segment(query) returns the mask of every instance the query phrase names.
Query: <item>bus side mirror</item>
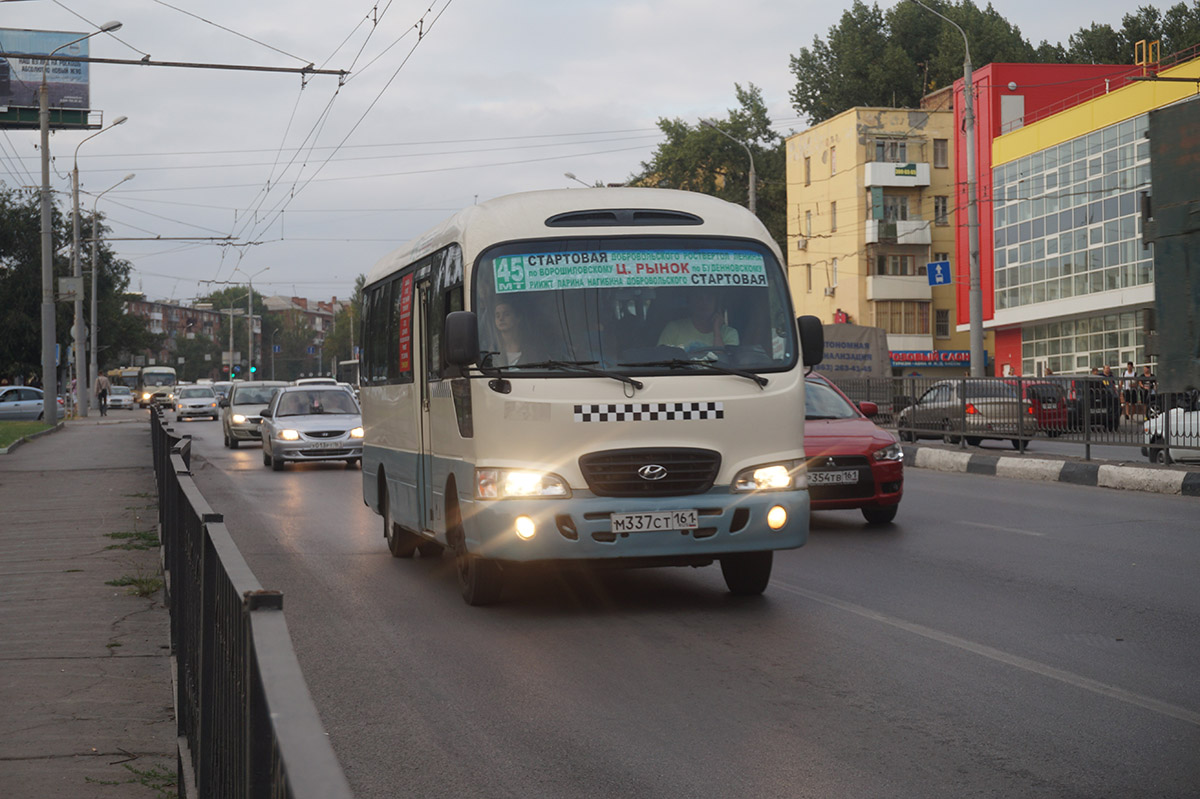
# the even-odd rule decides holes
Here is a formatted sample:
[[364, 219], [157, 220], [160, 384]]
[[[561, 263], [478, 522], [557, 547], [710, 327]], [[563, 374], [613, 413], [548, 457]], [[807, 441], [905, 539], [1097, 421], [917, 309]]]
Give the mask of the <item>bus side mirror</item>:
[[480, 357], [477, 320], [475, 312], [465, 311], [454, 311], [447, 315], [444, 327], [444, 336], [445, 356], [448, 363], [455, 366], [461, 367], [476, 363]]
[[823, 359], [824, 343], [823, 324], [818, 317], [811, 315], [804, 315], [797, 318], [801, 341], [802, 365], [813, 367], [821, 363]]

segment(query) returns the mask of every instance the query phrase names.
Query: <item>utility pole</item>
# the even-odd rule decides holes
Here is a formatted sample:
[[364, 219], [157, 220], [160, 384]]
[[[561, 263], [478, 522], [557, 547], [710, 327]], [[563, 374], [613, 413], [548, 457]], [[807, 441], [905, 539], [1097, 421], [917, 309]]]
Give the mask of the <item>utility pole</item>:
[[[93, 330], [92, 339], [92, 366], [89, 372], [85, 367], [86, 353], [88, 349], [86, 341], [88, 337], [84, 332], [82, 295], [76, 299], [74, 311], [74, 330], [75, 362], [77, 378], [76, 407], [78, 416], [87, 417], [91, 388], [97, 377], [94, 341], [96, 306], [95, 290], [96, 286], [95, 275], [93, 270], [91, 317]], [[82, 284], [80, 241], [79, 180], [78, 153], [81, 146], [89, 140], [127, 121], [127, 116], [120, 116], [108, 126], [81, 140], [75, 150], [72, 173], [72, 199], [73, 203], [72, 226], [72, 274]]]
[[917, 4], [949, 23], [959, 31], [964, 41], [964, 111], [963, 120], [967, 151], [966, 153], [969, 267], [969, 289], [968, 300], [970, 335], [970, 376], [975, 377], [985, 377], [985, 354], [983, 344], [983, 319], [978, 221], [978, 207], [976, 165], [976, 143], [975, 120], [973, 105], [973, 72], [967, 35], [957, 23], [918, 0]]
[[99, 29], [57, 47], [46, 56], [39, 91], [39, 119], [41, 156], [40, 239], [41, 252], [42, 298], [41, 308], [43, 419], [47, 424], [56, 425], [58, 420], [57, 397], [58, 390], [56, 349], [57, 339], [55, 316], [55, 292], [53, 268], [53, 242], [50, 181], [48, 69], [53, 57], [58, 51], [101, 33], [116, 31], [122, 27], [122, 23], [113, 21], [103, 24]]

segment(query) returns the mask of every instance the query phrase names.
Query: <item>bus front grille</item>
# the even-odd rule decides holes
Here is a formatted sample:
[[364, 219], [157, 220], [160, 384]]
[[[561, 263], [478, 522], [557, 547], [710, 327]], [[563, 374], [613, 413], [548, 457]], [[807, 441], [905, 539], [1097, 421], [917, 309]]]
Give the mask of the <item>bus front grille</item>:
[[700, 494], [710, 490], [720, 468], [721, 456], [715, 451], [691, 448], [639, 448], [600, 451], [587, 454], [579, 458], [581, 470], [590, 490], [598, 496], [611, 497], [655, 497]]

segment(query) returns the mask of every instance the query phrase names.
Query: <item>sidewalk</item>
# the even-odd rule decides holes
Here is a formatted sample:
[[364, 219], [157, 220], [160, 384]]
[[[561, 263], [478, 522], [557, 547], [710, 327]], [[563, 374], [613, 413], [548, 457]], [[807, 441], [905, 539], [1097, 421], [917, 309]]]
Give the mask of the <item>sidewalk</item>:
[[[1085, 460], [1080, 457], [1040, 453], [1035, 451], [1005, 453], [1001, 450], [970, 447], [963, 449], [958, 446], [929, 442], [902, 444], [905, 467], [969, 473], [1025, 480], [1063, 482], [1078, 485], [1186, 496], [1200, 496], [1200, 464], [1175, 464], [1164, 466], [1138, 462], [1103, 460]], [[1130, 455], [1138, 451], [1130, 447]]]
[[[0, 796], [6, 799], [154, 797], [175, 796], [176, 738], [169, 651], [169, 619], [162, 597], [156, 528], [157, 511], [148, 420], [144, 413], [117, 411], [104, 418], [94, 414], [0, 455]], [[109, 581], [150, 581], [145, 598], [131, 593], [133, 587], [108, 585]]]

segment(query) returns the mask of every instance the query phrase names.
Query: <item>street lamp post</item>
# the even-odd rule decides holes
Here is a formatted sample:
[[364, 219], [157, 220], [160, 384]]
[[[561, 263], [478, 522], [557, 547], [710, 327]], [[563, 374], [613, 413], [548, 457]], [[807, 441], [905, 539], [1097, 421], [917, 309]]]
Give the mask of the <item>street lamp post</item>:
[[275, 380], [275, 345], [277, 333], [279, 332], [280, 328], [273, 328], [271, 336], [271, 380]]
[[734, 137], [719, 127], [711, 121], [706, 119], [700, 119], [701, 124], [714, 130], [743, 147], [747, 154], [750, 162], [748, 200], [748, 206], [751, 213], [756, 215], [756, 172], [752, 152], [747, 144]]
[[[78, 415], [85, 418], [88, 414], [90, 389], [97, 377], [94, 359], [90, 372], [82, 368], [85, 355], [80, 352], [87, 349], [83, 327], [83, 318], [82, 297], [77, 297], [74, 310], [74, 331], [75, 369], [77, 376], [76, 406]], [[108, 126], [81, 140], [75, 151], [72, 178], [73, 219], [72, 224], [73, 243], [72, 252], [72, 266], [73, 276], [78, 279], [82, 279], [80, 244], [79, 181], [78, 164], [78, 152], [83, 143], [128, 120], [126, 116], [120, 116]], [[93, 335], [94, 337], [95, 305], [92, 309]], [[93, 303], [95, 299], [95, 283], [93, 279]], [[94, 345], [91, 349], [94, 356], [95, 352]]]
[[579, 179], [573, 172], [563, 172], [564, 176], [571, 180], [575, 181], [586, 187], [590, 188], [594, 187]]
[[95, 196], [93, 205], [92, 228], [90, 319], [91, 323], [90, 340], [90, 372], [93, 383], [98, 375], [98, 251], [101, 239], [100, 234], [100, 228], [97, 218], [97, 211], [98, 201], [103, 195], [135, 177], [135, 173], [130, 173], [112, 186]]
[[964, 89], [963, 122], [966, 147], [969, 273], [970, 373], [972, 377], [983, 377], [985, 372], [982, 322], [983, 318], [979, 243], [976, 162], [976, 137], [973, 105], [972, 66], [967, 35], [957, 23], [935, 10], [916, 0], [917, 4], [949, 23], [961, 33], [964, 43]]
[[42, 287], [41, 321], [42, 335], [42, 364], [43, 418], [49, 425], [57, 424], [57, 399], [55, 299], [53, 267], [53, 248], [50, 176], [49, 139], [49, 109], [48, 68], [53, 55], [63, 49], [100, 33], [116, 31], [122, 27], [122, 23], [113, 21], [104, 24], [97, 30], [55, 48], [45, 57], [42, 80], [39, 90], [39, 117], [41, 160], [41, 209], [40, 232]]

